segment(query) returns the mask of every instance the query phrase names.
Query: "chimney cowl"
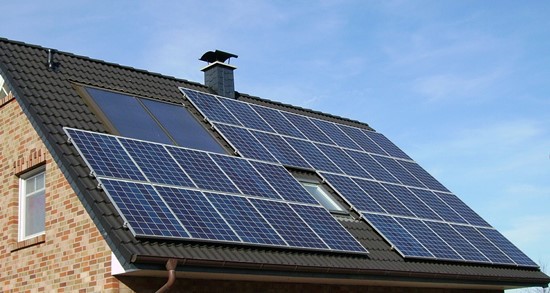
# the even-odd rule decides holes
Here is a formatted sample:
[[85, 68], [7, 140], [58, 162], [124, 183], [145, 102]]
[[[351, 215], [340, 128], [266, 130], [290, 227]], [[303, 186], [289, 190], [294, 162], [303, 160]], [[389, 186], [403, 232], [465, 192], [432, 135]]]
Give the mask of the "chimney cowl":
[[[234, 58], [238, 58], [238, 56], [234, 54], [226, 52], [220, 50], [216, 50], [214, 51], [209, 51], [203, 54], [203, 56], [198, 60], [204, 61], [209, 63], [213, 63], [217, 61], [224, 63], [227, 59], [228, 60], [233, 57]], [[229, 61], [228, 64], [230, 63]]]

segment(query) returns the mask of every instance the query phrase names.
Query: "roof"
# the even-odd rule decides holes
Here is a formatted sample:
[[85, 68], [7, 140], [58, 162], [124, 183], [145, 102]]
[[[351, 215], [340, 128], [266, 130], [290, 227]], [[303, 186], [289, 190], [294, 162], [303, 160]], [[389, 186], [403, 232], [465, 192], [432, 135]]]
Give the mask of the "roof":
[[[0, 68], [17, 100], [102, 234], [113, 251], [126, 269], [136, 269], [163, 270], [165, 261], [169, 258], [182, 259], [180, 269], [192, 271], [204, 271], [234, 273], [284, 275], [347, 279], [421, 281], [486, 285], [503, 288], [519, 286], [547, 286], [550, 278], [536, 269], [476, 264], [404, 259], [364, 221], [339, 220], [369, 251], [369, 256], [338, 254], [319, 252], [236, 246], [227, 244], [191, 243], [163, 240], [138, 240], [123, 225], [123, 221], [105, 194], [96, 188], [97, 182], [74, 147], [68, 141], [62, 127], [68, 127], [100, 132], [109, 132], [75, 90], [75, 85], [88, 85], [155, 99], [179, 103], [183, 102], [183, 96], [177, 87], [183, 87], [199, 91], [210, 92], [203, 84], [63, 52], [54, 51], [55, 68], [48, 68], [48, 49], [0, 38]], [[367, 124], [310, 110], [295, 107], [244, 94], [238, 93], [238, 99], [275, 108], [284, 109], [346, 124], [371, 129]]]

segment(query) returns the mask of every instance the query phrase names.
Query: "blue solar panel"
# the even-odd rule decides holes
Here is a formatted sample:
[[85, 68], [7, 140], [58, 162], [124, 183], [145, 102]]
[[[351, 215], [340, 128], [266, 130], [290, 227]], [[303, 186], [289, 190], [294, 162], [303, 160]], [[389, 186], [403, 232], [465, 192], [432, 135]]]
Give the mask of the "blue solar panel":
[[309, 119], [320, 129], [339, 146], [352, 149], [359, 150], [364, 150], [357, 144], [339, 128], [334, 123], [320, 120], [316, 119]]
[[253, 106], [254, 110], [278, 133], [284, 135], [300, 138], [305, 138], [305, 136], [287, 119], [277, 110], [259, 106]]
[[470, 261], [483, 262], [491, 262], [483, 254], [457, 232], [447, 223], [441, 223], [437, 222], [425, 221], [424, 223], [428, 226], [437, 234], [458, 253], [466, 260]]
[[426, 186], [430, 189], [448, 192], [450, 191], [446, 188], [438, 181], [419, 165], [417, 163], [399, 160], [399, 164], [400, 164]]
[[463, 260], [463, 258], [459, 255], [446, 243], [436, 234], [420, 220], [404, 218], [395, 218], [410, 234], [414, 235], [415, 238], [437, 258], [441, 259], [454, 260]]
[[376, 161], [372, 157], [372, 156], [366, 153], [349, 150], [344, 151], [350, 156], [364, 169], [376, 180], [394, 183], [401, 183], [397, 179]]
[[381, 156], [373, 155], [373, 157], [377, 161], [394, 175], [402, 184], [410, 186], [425, 188], [425, 186], [396, 161], [395, 159]]
[[311, 142], [297, 139], [290, 138], [286, 137], [285, 139], [305, 160], [312, 166], [317, 170], [319, 170], [337, 173], [342, 173], [342, 171], [326, 156]]
[[507, 239], [495, 229], [477, 228], [477, 230], [483, 234], [487, 238], [503, 252], [515, 262], [516, 264], [524, 266], [538, 267], [538, 265], [534, 262], [516, 247]]
[[372, 153], [384, 155], [388, 155], [383, 149], [372, 141], [361, 129], [340, 124], [337, 126], [352, 139], [355, 143], [361, 147], [364, 151]]
[[246, 129], [239, 127], [215, 123], [215, 127], [232, 145], [243, 157], [260, 160], [272, 162], [278, 162], [264, 146]]
[[315, 144], [327, 157], [331, 158], [336, 165], [346, 174], [351, 176], [355, 176], [363, 178], [372, 178], [368, 173], [339, 147], [330, 146], [321, 144]]
[[320, 173], [323, 177], [331, 187], [344, 197], [352, 206], [358, 210], [370, 212], [374, 212], [385, 213], [386, 211], [364, 191], [349, 177], [325, 173]]
[[331, 249], [345, 251], [349, 251], [366, 252], [365, 248], [337, 221], [334, 218], [327, 210], [321, 207], [308, 206], [304, 205], [291, 204], [291, 206], [294, 210], [324, 241]]
[[229, 177], [233, 182], [244, 194], [276, 199], [282, 199], [270, 186], [264, 179], [252, 166], [248, 161], [233, 157], [212, 154], [211, 156], [217, 164]]
[[451, 226], [465, 238], [477, 248], [488, 258], [494, 263], [503, 264], [514, 264], [514, 262], [500, 250], [495, 246], [485, 237], [478, 231], [474, 227], [468, 226], [456, 225], [452, 224]]
[[376, 132], [366, 130], [362, 130], [364, 133], [378, 145], [383, 149], [391, 156], [405, 159], [412, 160], [412, 159], [399, 148], [388, 139], [383, 134]]
[[187, 238], [189, 235], [164, 203], [151, 185], [131, 182], [107, 179], [100, 179], [103, 188], [111, 199], [127, 223], [132, 232], [137, 236], [170, 237], [182, 237]]
[[213, 121], [231, 124], [236, 125], [242, 125], [219, 100], [218, 98], [212, 95], [207, 94], [191, 90], [180, 88], [180, 89], [198, 109], [204, 116]]
[[450, 207], [431, 191], [412, 188], [410, 190], [443, 219], [448, 222], [461, 223], [467, 223], [463, 218], [452, 209]]
[[363, 214], [366, 218], [380, 234], [384, 237], [404, 256], [416, 257], [433, 258], [434, 256], [417, 240], [392, 217], [388, 216], [367, 213]]
[[282, 137], [277, 135], [256, 131], [251, 131], [254, 136], [266, 147], [281, 164], [290, 166], [299, 167], [310, 169], [312, 168]]
[[453, 194], [446, 194], [435, 192], [441, 200], [446, 203], [464, 219], [472, 225], [487, 227], [491, 227], [492, 226], [483, 219], [474, 211], [469, 207], [466, 204]]
[[334, 142], [327, 136], [307, 118], [307, 117], [286, 112], [281, 112], [295, 127], [299, 129], [301, 133], [305, 135], [308, 139], [314, 141], [329, 144], [334, 144]]
[[207, 190], [231, 192], [236, 193], [240, 192], [223, 172], [208, 155], [207, 153], [173, 147], [168, 147], [169, 151], [198, 187]]
[[226, 220], [233, 229], [240, 237], [245, 242], [261, 244], [286, 245], [284, 241], [264, 218], [259, 213], [246, 198], [235, 196], [211, 193], [205, 193], [206, 196], [219, 212]]
[[275, 132], [251, 107], [248, 103], [245, 103], [225, 98], [218, 98], [226, 108], [230, 110], [233, 115], [240, 121], [242, 125], [249, 128], [271, 132]]
[[250, 162], [259, 173], [263, 175], [263, 176], [278, 193], [283, 198], [288, 201], [315, 204], [319, 204], [316, 199], [311, 196], [303, 187], [286, 169], [281, 166], [265, 163], [250, 161]]
[[401, 215], [405, 216], [414, 217], [414, 214], [406, 207], [396, 198], [391, 194], [379, 183], [371, 181], [359, 179], [353, 179], [362, 189], [390, 214], [395, 215]]
[[199, 238], [211, 240], [236, 241], [240, 241], [239, 237], [233, 232], [231, 228], [208, 201], [204, 195], [198, 191], [165, 187], [156, 187], [156, 189], [166, 203], [193, 238]]
[[275, 229], [278, 233], [289, 245], [297, 247], [315, 248], [324, 249], [328, 248], [310, 227], [292, 210], [288, 204], [279, 202], [254, 199], [249, 199], [252, 203]]
[[111, 177], [126, 179], [141, 180], [146, 180], [144, 176], [118, 141], [116, 137], [107, 135], [71, 129], [65, 129], [74, 144], [80, 152], [96, 176]]
[[190, 179], [179, 166], [162, 145], [153, 143], [129, 139], [120, 138], [120, 141], [125, 148], [146, 176], [150, 182], [189, 187], [195, 187], [195, 186]]
[[422, 201], [411, 192], [410, 190], [403, 186], [393, 185], [387, 184], [383, 184], [384, 187], [392, 193], [395, 198], [397, 198], [410, 210], [419, 218], [431, 219], [438, 220], [442, 219], [433, 211]]

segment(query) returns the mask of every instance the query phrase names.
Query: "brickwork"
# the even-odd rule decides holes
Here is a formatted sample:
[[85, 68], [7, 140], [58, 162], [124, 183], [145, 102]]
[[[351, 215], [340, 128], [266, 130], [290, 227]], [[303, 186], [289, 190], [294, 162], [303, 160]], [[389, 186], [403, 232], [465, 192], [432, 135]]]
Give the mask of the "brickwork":
[[[0, 109], [0, 227], [1, 231], [0, 250], [0, 286], [3, 292], [50, 292], [54, 291], [79, 292], [119, 292], [120, 282], [110, 275], [111, 253], [106, 243], [41, 141], [14, 98], [2, 102]], [[46, 176], [46, 208], [45, 235], [34, 238], [18, 243], [18, 223], [19, 175], [38, 166], [45, 166]]]

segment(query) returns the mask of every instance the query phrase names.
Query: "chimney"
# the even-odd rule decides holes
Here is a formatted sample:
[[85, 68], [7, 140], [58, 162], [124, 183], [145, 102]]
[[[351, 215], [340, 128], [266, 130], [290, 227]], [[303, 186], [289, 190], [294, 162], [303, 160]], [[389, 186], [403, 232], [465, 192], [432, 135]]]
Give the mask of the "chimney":
[[236, 68], [236, 67], [224, 62], [232, 57], [237, 58], [239, 57], [236, 55], [218, 50], [214, 51], [207, 51], [199, 60], [210, 63], [200, 70], [204, 72], [204, 81], [205, 85], [211, 88], [219, 95], [231, 98], [235, 98], [234, 74], [233, 72]]

